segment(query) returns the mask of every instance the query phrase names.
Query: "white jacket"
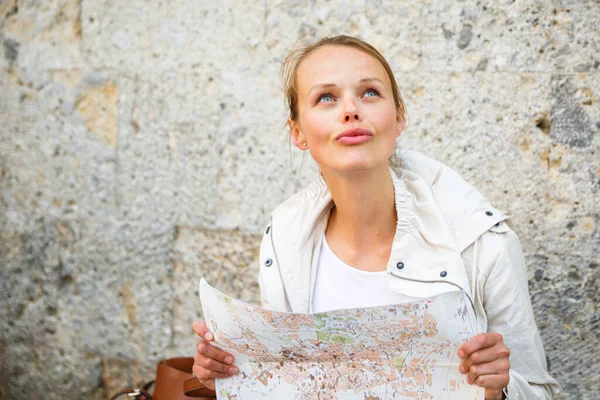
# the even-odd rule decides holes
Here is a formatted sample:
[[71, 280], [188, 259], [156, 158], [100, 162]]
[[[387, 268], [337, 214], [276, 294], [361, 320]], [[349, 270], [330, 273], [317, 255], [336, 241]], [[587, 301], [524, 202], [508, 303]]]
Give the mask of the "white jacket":
[[[550, 399], [560, 389], [557, 383], [547, 372], [547, 364], [542, 344], [534, 318], [529, 296], [525, 262], [518, 238], [504, 221], [509, 217], [493, 207], [479, 192], [448, 167], [415, 151], [399, 151], [396, 165], [391, 165], [390, 172], [394, 187], [398, 221], [389, 261], [387, 266], [389, 286], [401, 293], [416, 297], [427, 297], [454, 290], [464, 290], [470, 298], [476, 317], [477, 328], [482, 332], [497, 332], [502, 334], [506, 345], [511, 352], [510, 361], [511, 366], [508, 396], [510, 400]], [[332, 197], [323, 179], [320, 175], [317, 180], [281, 204], [272, 214], [261, 244], [259, 282], [263, 307], [279, 311], [312, 313], [312, 298], [320, 249], [320, 239], [326, 228], [330, 211], [333, 205]]]

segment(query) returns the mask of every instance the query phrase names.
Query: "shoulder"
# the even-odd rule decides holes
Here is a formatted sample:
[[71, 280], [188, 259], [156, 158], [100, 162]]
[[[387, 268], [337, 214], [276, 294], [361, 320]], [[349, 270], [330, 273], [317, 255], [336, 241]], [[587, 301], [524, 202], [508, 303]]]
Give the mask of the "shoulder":
[[[498, 274], [517, 276], [521, 278], [526, 274], [526, 266], [520, 242], [517, 234], [510, 227], [506, 222], [502, 221], [492, 227], [478, 239], [477, 259], [480, 279], [485, 283], [488, 281], [489, 277]], [[474, 243], [466, 250], [471, 255], [467, 258], [473, 259]]]

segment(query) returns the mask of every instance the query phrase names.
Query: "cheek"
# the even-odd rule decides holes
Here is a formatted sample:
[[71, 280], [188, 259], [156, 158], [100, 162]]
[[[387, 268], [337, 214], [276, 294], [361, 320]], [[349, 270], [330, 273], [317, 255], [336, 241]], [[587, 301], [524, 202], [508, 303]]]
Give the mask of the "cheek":
[[386, 133], [396, 133], [396, 115], [394, 107], [384, 107], [386, 108], [374, 109], [370, 114], [368, 118], [378, 131]]
[[326, 139], [330, 131], [329, 126], [331, 124], [330, 117], [328, 117], [322, 113], [306, 113], [301, 119], [301, 123], [304, 133], [308, 140], [313, 142]]

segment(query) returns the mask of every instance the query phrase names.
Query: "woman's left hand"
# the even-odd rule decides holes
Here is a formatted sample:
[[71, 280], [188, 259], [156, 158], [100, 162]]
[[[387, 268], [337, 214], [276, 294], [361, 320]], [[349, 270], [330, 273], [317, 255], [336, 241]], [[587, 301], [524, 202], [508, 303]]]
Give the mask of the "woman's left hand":
[[485, 388], [485, 399], [488, 400], [504, 399], [503, 389], [508, 385], [510, 379], [509, 374], [510, 365], [509, 361], [510, 351], [504, 344], [502, 335], [498, 333], [492, 332], [490, 333], [483, 333], [476, 335], [470, 339], [458, 350], [457, 355], [463, 360], [459, 366], [459, 372], [467, 374], [467, 381], [471, 384], [475, 384]]

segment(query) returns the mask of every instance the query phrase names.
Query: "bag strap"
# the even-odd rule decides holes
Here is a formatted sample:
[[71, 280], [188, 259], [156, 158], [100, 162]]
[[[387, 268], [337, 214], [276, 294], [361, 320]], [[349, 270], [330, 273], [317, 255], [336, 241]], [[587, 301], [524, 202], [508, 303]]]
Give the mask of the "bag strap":
[[113, 396], [110, 400], [114, 400], [123, 395], [126, 395], [137, 400], [152, 400], [152, 395], [147, 391], [154, 382], [154, 380], [152, 380], [143, 385], [143, 387], [134, 389], [132, 388], [125, 388], [120, 391]]
[[196, 377], [189, 379], [185, 380], [183, 384], [184, 390], [184, 395], [191, 397], [216, 397], [216, 392], [208, 388], [201, 383]]

